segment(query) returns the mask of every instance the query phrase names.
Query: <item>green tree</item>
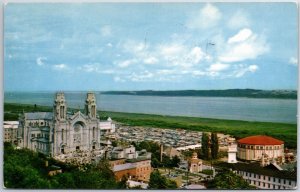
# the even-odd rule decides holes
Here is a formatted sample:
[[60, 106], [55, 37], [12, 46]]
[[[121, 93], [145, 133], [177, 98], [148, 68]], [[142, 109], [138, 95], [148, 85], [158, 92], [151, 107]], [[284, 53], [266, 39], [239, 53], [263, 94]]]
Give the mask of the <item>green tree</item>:
[[162, 166], [160, 161], [159, 161], [155, 155], [152, 155], [151, 158], [151, 167], [156, 168], [157, 168]]
[[185, 150], [187, 151], [183, 151], [182, 154], [185, 158], [189, 158], [192, 157], [193, 151], [191, 150]]
[[229, 170], [224, 170], [220, 172], [219, 172], [212, 181], [208, 182], [208, 189], [254, 189], [256, 188], [252, 186], [240, 176], [236, 174]]
[[217, 159], [218, 157], [219, 147], [217, 133], [211, 133], [211, 155], [212, 159]]
[[112, 141], [112, 145], [113, 147], [117, 147], [118, 144], [117, 141], [113, 140], [115, 141]]
[[[29, 150], [27, 149], [23, 149], [17, 150], [12, 147], [11, 144], [5, 143], [4, 148], [4, 164], [3, 168], [4, 176], [4, 187], [15, 189], [21, 188], [26, 189], [121, 189], [125, 188], [124, 183], [118, 183], [115, 179], [113, 171], [110, 168], [108, 162], [104, 160], [99, 162], [97, 165], [87, 165], [84, 167], [84, 171], [73, 165], [69, 165], [50, 158], [46, 158], [45, 156]], [[48, 176], [48, 169], [45, 165], [45, 160], [48, 160], [49, 164], [54, 164], [58, 165], [63, 169], [63, 173], [58, 174], [52, 177]]]
[[150, 178], [148, 189], [176, 189], [177, 187], [176, 182], [168, 179], [160, 174], [158, 170], [156, 170], [151, 173]]
[[201, 148], [202, 156], [203, 159], [209, 159], [209, 139], [208, 134], [203, 132], [201, 142], [202, 140], [201, 144]]
[[180, 158], [176, 155], [172, 158], [171, 162], [172, 164], [171, 163], [172, 167], [178, 167], [178, 166], [180, 162]]
[[127, 176], [123, 175], [123, 177], [122, 177], [120, 182], [118, 184], [118, 188], [121, 189], [126, 189], [127, 187], [127, 180], [128, 180]]
[[168, 156], [164, 154], [163, 153], [162, 162], [162, 166], [164, 167], [171, 168], [172, 166], [172, 162], [169, 156]]

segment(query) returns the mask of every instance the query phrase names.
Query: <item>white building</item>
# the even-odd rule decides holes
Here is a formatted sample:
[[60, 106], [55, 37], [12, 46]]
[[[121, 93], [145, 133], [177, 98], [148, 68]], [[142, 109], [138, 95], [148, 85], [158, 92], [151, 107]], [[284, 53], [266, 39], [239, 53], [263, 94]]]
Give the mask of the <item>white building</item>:
[[296, 177], [294, 179], [288, 178], [281, 178], [285, 175], [282, 175], [282, 177], [270, 176], [262, 174], [258, 174], [245, 171], [237, 171], [237, 174], [241, 175], [249, 184], [254, 186], [258, 188], [259, 189], [296, 189], [297, 186]]
[[4, 142], [8, 142], [12, 143], [17, 144], [17, 132], [19, 124], [19, 122], [17, 121], [4, 121], [4, 126], [3, 124], [4, 130]]
[[18, 130], [18, 146], [40, 152], [50, 156], [57, 156], [57, 155], [70, 153], [79, 150], [89, 151], [90, 150], [99, 150], [100, 148], [101, 127], [103, 126], [105, 131], [111, 132], [115, 131], [115, 126], [111, 120], [100, 122], [97, 115], [96, 100], [94, 93], [87, 93], [87, 97], [85, 103], [85, 112], [83, 113], [79, 111], [73, 114], [67, 113], [67, 103], [65, 99], [64, 93], [57, 93], [55, 97], [53, 112], [44, 112], [24, 113], [21, 118]]
[[266, 167], [262, 167], [257, 163], [238, 163], [234, 164], [231, 164], [231, 165], [233, 169], [237, 174], [242, 176], [249, 184], [254, 186], [259, 189], [295, 189], [297, 186], [297, 173], [288, 171], [279, 170], [276, 164], [270, 164], [270, 165]]
[[111, 153], [111, 158], [114, 159], [120, 159], [124, 158], [127, 159], [133, 159], [138, 157], [138, 153], [135, 149], [135, 147], [131, 145], [132, 146], [129, 146], [125, 148], [117, 147], [113, 148], [113, 149]]
[[233, 141], [235, 140], [229, 140], [228, 143], [228, 163], [237, 163], [236, 157], [237, 151], [237, 144]]

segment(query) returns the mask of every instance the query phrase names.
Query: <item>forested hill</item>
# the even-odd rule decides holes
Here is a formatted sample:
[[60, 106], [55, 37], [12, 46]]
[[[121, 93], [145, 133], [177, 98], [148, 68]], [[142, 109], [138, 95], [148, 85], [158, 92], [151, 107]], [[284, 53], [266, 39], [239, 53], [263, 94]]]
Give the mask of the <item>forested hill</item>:
[[100, 92], [103, 94], [124, 95], [128, 95], [149, 96], [189, 96], [210, 97], [239, 97], [260, 98], [274, 98], [293, 99], [297, 99], [297, 91], [295, 90], [266, 90], [246, 89], [229, 89], [225, 90], [183, 90], [161, 91], [146, 90], [142, 91], [112, 91]]

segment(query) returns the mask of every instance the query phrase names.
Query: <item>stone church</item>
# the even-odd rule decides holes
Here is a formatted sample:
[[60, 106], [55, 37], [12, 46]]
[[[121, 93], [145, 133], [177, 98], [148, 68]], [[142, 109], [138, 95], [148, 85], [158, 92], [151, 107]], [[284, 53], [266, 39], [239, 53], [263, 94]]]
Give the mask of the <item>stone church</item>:
[[110, 118], [106, 121], [100, 121], [97, 115], [97, 111], [96, 98], [94, 93], [87, 93], [85, 104], [85, 112], [83, 113], [78, 110], [76, 113], [71, 114], [67, 112], [67, 105], [64, 93], [57, 93], [55, 97], [53, 112], [42, 112], [24, 113], [20, 116], [18, 132], [18, 146], [36, 151], [52, 157], [55, 156], [82, 150], [86, 151], [99, 150], [100, 148], [100, 138], [102, 134], [102, 130], [101, 127], [104, 127], [104, 131], [115, 132], [115, 126]]

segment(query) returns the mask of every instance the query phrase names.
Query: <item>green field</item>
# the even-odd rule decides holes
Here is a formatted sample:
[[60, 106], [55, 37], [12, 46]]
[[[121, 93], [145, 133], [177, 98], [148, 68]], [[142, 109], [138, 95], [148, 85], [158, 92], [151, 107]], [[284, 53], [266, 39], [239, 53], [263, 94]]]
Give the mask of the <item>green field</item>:
[[[179, 129], [183, 129], [199, 131], [212, 132], [219, 132], [232, 135], [238, 138], [242, 138], [246, 136], [263, 134], [264, 135], [268, 135], [285, 141], [285, 146], [292, 148], [297, 148], [297, 125], [295, 124], [280, 123], [260, 122], [255, 122], [232, 120], [211, 119], [207, 118], [188, 117], [174, 116], [152, 115], [146, 114], [126, 113], [116, 112], [100, 111], [100, 118], [103, 119], [110, 117], [114, 120], [121, 123], [132, 126], [140, 126], [162, 128]], [[29, 105], [5, 103], [4, 106], [4, 120], [18, 120], [18, 114], [23, 112], [23, 109], [25, 112], [36, 111], [52, 111], [51, 107]]]

